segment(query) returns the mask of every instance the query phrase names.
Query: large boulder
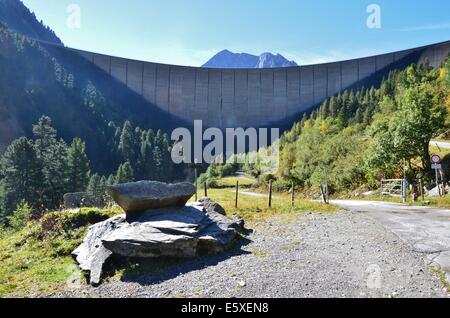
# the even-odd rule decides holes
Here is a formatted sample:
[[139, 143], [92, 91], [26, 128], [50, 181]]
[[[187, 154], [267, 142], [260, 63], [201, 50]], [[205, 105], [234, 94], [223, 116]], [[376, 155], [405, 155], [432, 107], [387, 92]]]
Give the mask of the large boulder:
[[122, 216], [117, 216], [91, 226], [81, 245], [71, 253], [76, 260], [82, 270], [90, 272], [90, 283], [95, 286], [99, 284], [104, 264], [112, 254], [112, 252], [104, 247], [101, 240], [103, 236], [117, 229], [125, 220], [125, 216], [121, 215]]
[[90, 271], [91, 283], [96, 286], [99, 282], [104, 263], [112, 254], [127, 257], [137, 257], [150, 258], [166, 256], [186, 258], [201, 255], [221, 252], [231, 245], [238, 236], [238, 232], [243, 226], [242, 221], [229, 218], [212, 210], [205, 209], [200, 202], [182, 207], [165, 208], [149, 210], [135, 214], [132, 220], [123, 215], [114, 217], [92, 226], [83, 242], [73, 253], [80, 266], [83, 270]]
[[127, 214], [130, 213], [142, 212], [151, 209], [156, 209], [168, 207], [183, 207], [186, 203], [195, 193], [195, 187], [191, 183], [183, 182], [185, 183], [170, 184], [154, 181], [138, 181], [140, 182], [135, 182], [116, 185], [108, 187], [107, 191], [118, 205], [122, 207]]

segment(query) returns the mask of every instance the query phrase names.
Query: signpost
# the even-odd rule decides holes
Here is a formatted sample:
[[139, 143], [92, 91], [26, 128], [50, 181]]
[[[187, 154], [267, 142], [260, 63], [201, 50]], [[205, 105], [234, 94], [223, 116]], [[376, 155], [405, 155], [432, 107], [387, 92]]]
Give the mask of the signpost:
[[431, 158], [431, 164], [432, 162], [431, 168], [435, 170], [436, 182], [437, 187], [439, 195], [440, 196], [442, 196], [441, 188], [439, 182], [439, 172], [442, 168], [441, 160], [440, 156], [436, 155], [432, 155]]
[[441, 160], [440, 156], [436, 155], [432, 155], [431, 158], [432, 165], [433, 164], [440, 164], [442, 160]]

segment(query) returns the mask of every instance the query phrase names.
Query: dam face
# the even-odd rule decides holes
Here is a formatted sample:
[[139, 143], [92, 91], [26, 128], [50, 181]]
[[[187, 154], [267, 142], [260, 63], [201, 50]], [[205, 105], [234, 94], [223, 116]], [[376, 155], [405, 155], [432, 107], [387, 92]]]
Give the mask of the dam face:
[[202, 120], [204, 126], [223, 128], [275, 126], [280, 123], [290, 121], [296, 116], [320, 104], [326, 99], [347, 89], [360, 86], [368, 86], [371, 77], [377, 76], [381, 78], [387, 75], [390, 70], [401, 68], [412, 63], [421, 63], [428, 61], [433, 67], [439, 67], [445, 60], [450, 52], [450, 41], [433, 45], [370, 57], [332, 63], [284, 68], [258, 69], [221, 69], [188, 67], [145, 62], [71, 49], [90, 61], [138, 94], [142, 95], [146, 100], [172, 115], [191, 123], [195, 120]]

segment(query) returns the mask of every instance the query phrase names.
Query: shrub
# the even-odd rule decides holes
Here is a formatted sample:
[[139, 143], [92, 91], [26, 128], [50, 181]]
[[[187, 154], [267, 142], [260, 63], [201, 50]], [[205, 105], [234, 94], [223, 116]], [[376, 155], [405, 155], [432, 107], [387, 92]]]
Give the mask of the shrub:
[[54, 238], [60, 236], [70, 236], [72, 232], [77, 230], [77, 229], [103, 221], [114, 215], [112, 211], [106, 210], [90, 209], [86, 208], [82, 209], [75, 213], [65, 212], [59, 212], [61, 211], [47, 213], [39, 220], [39, 226], [29, 235], [41, 241], [47, 238]]
[[20, 230], [21, 229], [31, 220], [33, 212], [31, 208], [29, 206], [27, 202], [23, 201], [18, 204], [16, 208], [13, 212], [8, 218], [8, 222], [10, 226], [16, 230]]
[[270, 181], [273, 180], [271, 181], [276, 181], [276, 177], [272, 174], [264, 174], [260, 176], [260, 180], [265, 184], [269, 184]]

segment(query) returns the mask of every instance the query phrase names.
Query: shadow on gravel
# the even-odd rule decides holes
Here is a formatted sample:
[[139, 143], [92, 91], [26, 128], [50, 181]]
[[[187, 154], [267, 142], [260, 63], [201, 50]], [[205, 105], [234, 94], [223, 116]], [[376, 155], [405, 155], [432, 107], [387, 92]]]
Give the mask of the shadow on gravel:
[[142, 285], [150, 285], [160, 283], [191, 271], [199, 270], [216, 265], [223, 261], [236, 256], [243, 255], [252, 253], [242, 250], [242, 247], [247, 245], [253, 241], [245, 237], [241, 237], [231, 248], [224, 252], [219, 254], [202, 256], [192, 259], [169, 258], [167, 257], [155, 259], [138, 259], [140, 258], [118, 259], [114, 260], [115, 268], [111, 268], [109, 274], [116, 272], [122, 272], [120, 280], [124, 282], [133, 282]]

